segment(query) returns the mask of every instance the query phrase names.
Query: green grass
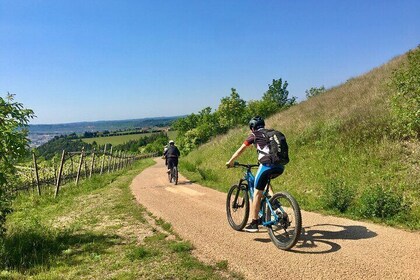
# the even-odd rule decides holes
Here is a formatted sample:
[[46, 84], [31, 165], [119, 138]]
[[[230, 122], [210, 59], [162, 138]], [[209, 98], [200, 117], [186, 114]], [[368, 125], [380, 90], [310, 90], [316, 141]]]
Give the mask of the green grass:
[[[350, 79], [346, 83], [281, 112], [266, 120], [267, 127], [275, 128], [285, 133], [288, 141], [291, 160], [282, 176], [273, 180], [274, 190], [287, 190], [295, 196], [303, 209], [358, 219], [366, 219], [387, 224], [392, 226], [418, 230], [420, 225], [420, 142], [416, 140], [405, 141], [392, 137], [394, 121], [389, 102], [391, 93], [386, 85], [393, 70], [399, 68], [406, 57], [402, 56], [362, 76]], [[241, 169], [226, 169], [225, 163], [242, 143], [249, 133], [247, 127], [229, 131], [226, 135], [219, 136], [191, 153], [180, 161], [180, 171], [190, 179], [218, 190], [226, 192], [232, 184], [237, 183], [243, 172]], [[256, 152], [253, 148], [247, 150], [238, 160], [243, 163], [256, 163]], [[389, 208], [398, 208], [397, 212], [389, 210], [392, 215], [383, 214], [380, 218], [378, 214]], [[373, 204], [365, 196], [373, 196], [382, 202]], [[376, 208], [369, 212], [365, 207]], [[377, 192], [378, 187], [383, 191]]]
[[83, 138], [82, 141], [86, 143], [92, 144], [94, 141], [99, 145], [103, 145], [107, 144], [116, 145], [123, 144], [131, 140], [137, 140], [142, 138], [148, 136], [152, 135], [154, 133], [143, 133], [141, 134], [136, 134], [122, 135], [103, 137], [87, 138]]
[[69, 184], [63, 187], [59, 197], [55, 199], [44, 191], [44, 195], [40, 197], [34, 194], [21, 194], [14, 202], [15, 212], [8, 217], [7, 224], [8, 231], [6, 237], [0, 242], [0, 278], [5, 279], [183, 279], [187, 277], [193, 279], [209, 279], [242, 278], [221, 268], [219, 264], [207, 265], [200, 262], [192, 256], [193, 246], [187, 241], [181, 240], [169, 223], [155, 218], [136, 202], [129, 188], [130, 183], [135, 175], [152, 164], [153, 160], [147, 159], [136, 163], [130, 170], [124, 170], [83, 181], [79, 186]]
[[[91, 144], [95, 141], [98, 145], [102, 145], [109, 144], [114, 145], [112, 146], [123, 144], [131, 140], [137, 140], [142, 138], [148, 136], [152, 135], [154, 133], [141, 133], [143, 134], [138, 134], [122, 135], [103, 137], [87, 138], [83, 138], [82, 141], [86, 143]], [[177, 131], [168, 131], [167, 134], [169, 139], [176, 140], [177, 135]]]

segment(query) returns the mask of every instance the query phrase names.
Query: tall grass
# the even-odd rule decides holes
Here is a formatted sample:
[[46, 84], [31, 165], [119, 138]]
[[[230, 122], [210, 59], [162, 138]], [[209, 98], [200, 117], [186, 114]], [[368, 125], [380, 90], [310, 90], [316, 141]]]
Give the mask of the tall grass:
[[[394, 117], [390, 106], [391, 92], [387, 85], [392, 74], [406, 60], [406, 56], [400, 56], [366, 74], [350, 79], [343, 84], [277, 114], [266, 120], [267, 127], [275, 128], [285, 133], [289, 144], [290, 161], [283, 175], [273, 181], [275, 190], [288, 190], [297, 198], [301, 206], [307, 210], [326, 212], [353, 218], [369, 219], [407, 228], [420, 229], [420, 144], [418, 140], [402, 141], [392, 135]], [[224, 192], [241, 177], [241, 170], [226, 170], [225, 163], [248, 135], [248, 128], [238, 128], [214, 139], [191, 153], [181, 161], [181, 169], [189, 178]], [[395, 200], [387, 200], [391, 207], [398, 208], [398, 214], [379, 216], [368, 213], [378, 213], [374, 211], [358, 211], [364, 207], [372, 207], [365, 196], [374, 194], [375, 185], [394, 194], [398, 197], [399, 204], [395, 204]], [[238, 159], [242, 162], [256, 163], [256, 149], [249, 149]], [[343, 201], [326, 201], [336, 199], [338, 193]]]
[[51, 196], [40, 196], [29, 194], [20, 195], [14, 203], [15, 212], [8, 217], [7, 225], [8, 231], [4, 239], [0, 241], [0, 279], [182, 279], [187, 276], [193, 279], [221, 279], [225, 277], [240, 279], [241, 275], [231, 274], [227, 269], [221, 270], [217, 264], [207, 265], [200, 262], [191, 254], [193, 248], [190, 243], [181, 239], [172, 229], [171, 225], [162, 220], [157, 220], [136, 202], [129, 188], [132, 178], [145, 168], [154, 163], [150, 158], [135, 164], [132, 169], [120, 171], [84, 181], [77, 186], [71, 184], [62, 189], [61, 195], [56, 199]]

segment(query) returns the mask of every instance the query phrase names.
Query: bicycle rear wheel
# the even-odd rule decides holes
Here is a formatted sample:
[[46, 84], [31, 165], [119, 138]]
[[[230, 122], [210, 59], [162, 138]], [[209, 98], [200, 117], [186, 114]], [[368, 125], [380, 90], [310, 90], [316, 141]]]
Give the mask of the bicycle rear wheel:
[[173, 172], [173, 181], [176, 186], [178, 183], [178, 168], [175, 166], [174, 165]]
[[275, 223], [268, 227], [268, 232], [272, 241], [279, 249], [286, 250], [290, 250], [297, 242], [300, 236], [302, 227], [302, 221], [300, 208], [293, 196], [286, 192], [281, 192], [274, 194], [270, 201], [271, 206], [277, 215], [277, 218], [267, 205], [266, 212], [266, 221], [272, 221]]
[[242, 230], [245, 226], [248, 220], [249, 214], [249, 199], [247, 190], [247, 186], [243, 184], [239, 185], [233, 185], [230, 189], [227, 195], [226, 208], [227, 218], [229, 223], [232, 228], [238, 231]]

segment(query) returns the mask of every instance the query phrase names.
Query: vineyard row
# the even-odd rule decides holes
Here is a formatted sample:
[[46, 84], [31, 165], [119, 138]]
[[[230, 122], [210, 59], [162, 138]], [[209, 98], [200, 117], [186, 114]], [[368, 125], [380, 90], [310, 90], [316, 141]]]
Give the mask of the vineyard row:
[[93, 174], [101, 174], [110, 173], [124, 168], [132, 164], [135, 160], [157, 156], [157, 153], [149, 154], [135, 155], [122, 151], [112, 152], [112, 146], [108, 153], [106, 145], [103, 151], [87, 151], [69, 152], [62, 150], [61, 159], [57, 164], [56, 160], [37, 162], [38, 160], [34, 153], [31, 166], [17, 166], [19, 184], [15, 191], [30, 190], [35, 190], [40, 196], [44, 187], [55, 187], [54, 193], [54, 197], [58, 196], [61, 186], [74, 181], [77, 186], [81, 179], [91, 178]]

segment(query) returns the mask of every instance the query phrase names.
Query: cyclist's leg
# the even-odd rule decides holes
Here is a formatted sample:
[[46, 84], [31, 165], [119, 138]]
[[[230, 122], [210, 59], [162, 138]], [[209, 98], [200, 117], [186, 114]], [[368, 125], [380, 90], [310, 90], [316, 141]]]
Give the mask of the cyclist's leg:
[[255, 178], [254, 184], [256, 189], [259, 190], [264, 191], [266, 184], [267, 184], [271, 168], [271, 166], [260, 164], [260, 165], [256, 173]]
[[251, 219], [256, 220], [258, 219], [258, 215], [260, 210], [261, 202], [262, 196], [263, 198], [263, 193], [266, 183], [267, 185], [268, 176], [264, 174], [270, 169], [266, 166], [262, 164], [260, 164], [255, 177], [255, 181], [254, 183], [255, 187], [254, 198], [252, 202], [251, 213]]
[[263, 191], [259, 190], [256, 189], [254, 193], [254, 198], [252, 202], [251, 213], [251, 219], [253, 220], [257, 220], [260, 209], [261, 204], [261, 200], [263, 196]]
[[168, 158], [168, 173], [171, 171], [174, 165], [173, 158]]

